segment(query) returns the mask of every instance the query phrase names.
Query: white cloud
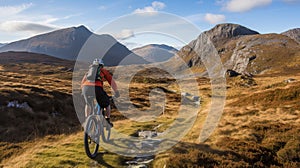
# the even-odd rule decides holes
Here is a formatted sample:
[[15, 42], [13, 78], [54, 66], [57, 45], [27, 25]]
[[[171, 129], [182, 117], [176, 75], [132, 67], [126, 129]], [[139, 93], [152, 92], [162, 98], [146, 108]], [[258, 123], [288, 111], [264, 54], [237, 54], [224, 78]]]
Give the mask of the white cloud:
[[114, 35], [115, 38], [119, 40], [124, 40], [135, 36], [134, 33], [134, 31], [132, 30], [127, 29], [123, 29], [120, 33]]
[[145, 7], [142, 9], [139, 8], [134, 11], [134, 13], [138, 13], [151, 12], [156, 12], [156, 11], [152, 6], [148, 6], [146, 7]]
[[231, 12], [244, 12], [249, 11], [255, 8], [264, 6], [268, 5], [272, 3], [272, 0], [231, 0], [224, 4], [224, 9]]
[[23, 3], [25, 4], [0, 6], [0, 30], [1, 40], [7, 42], [11, 42], [11, 40], [15, 40], [27, 38], [39, 34], [44, 33], [58, 29], [63, 27], [57, 25], [60, 23], [66, 25], [66, 23], [70, 18], [82, 15], [81, 13], [68, 15], [64, 16], [60, 16], [44, 14], [31, 14], [30, 12], [35, 5], [32, 3]]
[[143, 13], [155, 13], [160, 10], [164, 9], [166, 6], [164, 3], [157, 1], [153, 1], [155, 2], [152, 2], [151, 6], [147, 6], [143, 8], [139, 8], [134, 11], [133, 13], [140, 13], [138, 14]]
[[23, 4], [15, 6], [0, 6], [0, 17], [4, 17], [8, 16], [15, 15], [31, 7], [32, 6], [34, 5], [31, 3], [27, 3], [29, 4]]
[[24, 32], [24, 34], [33, 34], [40, 33], [52, 30], [56, 28], [58, 28], [57, 27], [50, 24], [60, 19], [56, 18], [49, 15], [31, 16], [32, 15], [21, 14], [21, 12], [28, 9], [34, 5], [31, 3], [26, 3], [28, 4], [24, 4], [12, 6], [0, 6], [0, 30], [6, 32], [11, 32], [15, 33], [20, 32]]
[[158, 1], [154, 1], [153, 3], [152, 1], [152, 6], [155, 10], [156, 9], [160, 10], [165, 8], [167, 6], [163, 3]]
[[61, 17], [55, 17], [51, 15], [35, 15], [20, 13], [23, 11], [33, 6], [33, 5], [34, 4], [30, 3], [28, 4], [24, 4], [13, 6], [0, 6], [0, 30], [4, 32], [17, 34], [25, 36], [32, 35], [34, 35], [47, 32], [60, 28], [60, 27], [55, 25], [54, 23], [58, 21], [65, 20], [69, 19], [76, 16], [80, 15], [82, 14], [74, 14]]
[[206, 15], [205, 13], [204, 20], [210, 23], [211, 24], [215, 24], [220, 23], [225, 21], [226, 19], [225, 15], [215, 14], [207, 13]]
[[28, 32], [34, 34], [41, 33], [53, 30], [58, 28], [58, 27], [51, 25], [36, 23], [32, 22], [20, 21], [8, 21], [0, 23], [0, 30], [8, 32]]

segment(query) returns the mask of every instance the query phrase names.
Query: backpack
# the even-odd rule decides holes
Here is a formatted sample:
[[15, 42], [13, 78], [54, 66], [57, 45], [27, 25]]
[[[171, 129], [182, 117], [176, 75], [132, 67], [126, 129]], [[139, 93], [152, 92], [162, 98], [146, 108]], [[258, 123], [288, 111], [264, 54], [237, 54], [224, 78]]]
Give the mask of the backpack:
[[87, 80], [92, 81], [90, 82], [95, 82], [97, 80], [101, 80], [100, 74], [101, 70], [101, 66], [97, 65], [91, 65], [87, 73], [87, 77], [86, 75]]

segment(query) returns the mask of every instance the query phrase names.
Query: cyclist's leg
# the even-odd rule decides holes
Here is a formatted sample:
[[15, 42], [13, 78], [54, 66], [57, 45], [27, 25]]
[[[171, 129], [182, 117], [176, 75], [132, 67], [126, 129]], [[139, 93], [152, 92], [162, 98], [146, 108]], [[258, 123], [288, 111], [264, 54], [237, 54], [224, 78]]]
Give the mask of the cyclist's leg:
[[94, 94], [93, 91], [93, 86], [84, 86], [82, 89], [83, 94], [86, 105], [85, 106], [85, 118], [86, 118], [91, 114], [92, 108], [92, 103], [94, 95], [92, 94]]
[[85, 118], [87, 118], [91, 113], [91, 106], [87, 104], [85, 106]]
[[111, 108], [109, 104], [106, 108], [106, 117], [109, 118], [110, 118], [111, 110]]
[[111, 111], [109, 98], [107, 94], [103, 89], [102, 87], [97, 87], [95, 88], [96, 94], [96, 99], [97, 101], [100, 106], [105, 108], [106, 110], [106, 118], [108, 122], [112, 125], [112, 123], [110, 121], [110, 111]]
[[103, 88], [98, 86], [96, 87], [95, 88], [96, 98], [97, 102], [101, 107], [105, 108], [109, 106], [110, 104], [109, 98], [107, 94], [103, 89]]

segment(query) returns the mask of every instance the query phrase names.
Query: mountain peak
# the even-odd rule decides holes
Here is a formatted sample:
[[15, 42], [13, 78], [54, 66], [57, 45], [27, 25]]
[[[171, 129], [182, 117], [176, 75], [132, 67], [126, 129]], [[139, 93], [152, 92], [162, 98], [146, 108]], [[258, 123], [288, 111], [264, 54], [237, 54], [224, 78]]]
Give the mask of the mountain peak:
[[[94, 34], [84, 26], [82, 25], [77, 27], [71, 27], [57, 30], [47, 33], [34, 36], [28, 39], [17, 41], [6, 45], [0, 48], [0, 52], [15, 51], [24, 51], [34, 53], [44, 54], [52, 56], [59, 58], [70, 60], [75, 60], [79, 54], [82, 48], [88, 39], [93, 35], [91, 39], [93, 45], [89, 45], [88, 52], [86, 56], [83, 61], [88, 62], [94, 59], [94, 57], [100, 53], [104, 53], [104, 60], [108, 66], [114, 66], [119, 64], [145, 64], [149, 62], [138, 56], [134, 54], [130, 51], [124, 46], [118, 42], [110, 35], [106, 34], [100, 35]], [[126, 57], [126, 61], [121, 61]]]
[[73, 60], [78, 54], [82, 46], [86, 41], [93, 33], [84, 26], [80, 26], [78, 27], [71, 27], [57, 30], [43, 34], [37, 35], [30, 38], [14, 42], [1, 47], [0, 52], [13, 51], [24, 51], [36, 53], [45, 54], [52, 56], [57, 56], [55, 57], [66, 59]]
[[75, 30], [88, 31], [90, 32], [90, 30], [86, 27], [83, 25], [79, 25], [81, 26], [75, 27], [74, 26]]
[[203, 33], [207, 35], [209, 39], [211, 39], [214, 44], [216, 45], [223, 44], [230, 39], [235, 37], [247, 35], [252, 35], [259, 34], [259, 33], [255, 31], [245, 27], [238, 24], [226, 23], [222, 24], [219, 24], [217, 25], [213, 28], [212, 29], [205, 32]]
[[237, 34], [233, 34], [235, 35], [244, 35], [255, 34], [259, 34], [259, 33], [255, 31], [241, 25], [232, 23], [221, 23], [223, 24], [218, 24], [213, 28], [209, 31], [218, 30], [224, 30], [222, 31], [228, 30], [226, 31], [231, 30], [240, 30], [240, 32], [232, 32]]

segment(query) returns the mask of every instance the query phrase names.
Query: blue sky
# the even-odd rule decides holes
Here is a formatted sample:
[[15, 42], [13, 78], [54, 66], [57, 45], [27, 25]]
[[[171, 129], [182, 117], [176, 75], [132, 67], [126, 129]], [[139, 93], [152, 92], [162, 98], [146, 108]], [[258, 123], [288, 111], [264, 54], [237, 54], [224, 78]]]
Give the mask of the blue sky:
[[146, 11], [151, 13], [160, 12], [171, 13], [189, 21], [202, 31], [210, 29], [219, 23], [223, 23], [227, 22], [240, 24], [262, 33], [280, 33], [292, 28], [300, 27], [299, 19], [300, 13], [300, 0], [184, 0], [156, 0], [158, 1], [150, 0], [88, 0], [90, 1], [78, 0], [74, 1], [68, 0], [0, 0], [0, 43], [4, 43], [26, 38], [39, 34], [62, 28], [83, 25], [94, 31], [125, 15], [136, 14]]

